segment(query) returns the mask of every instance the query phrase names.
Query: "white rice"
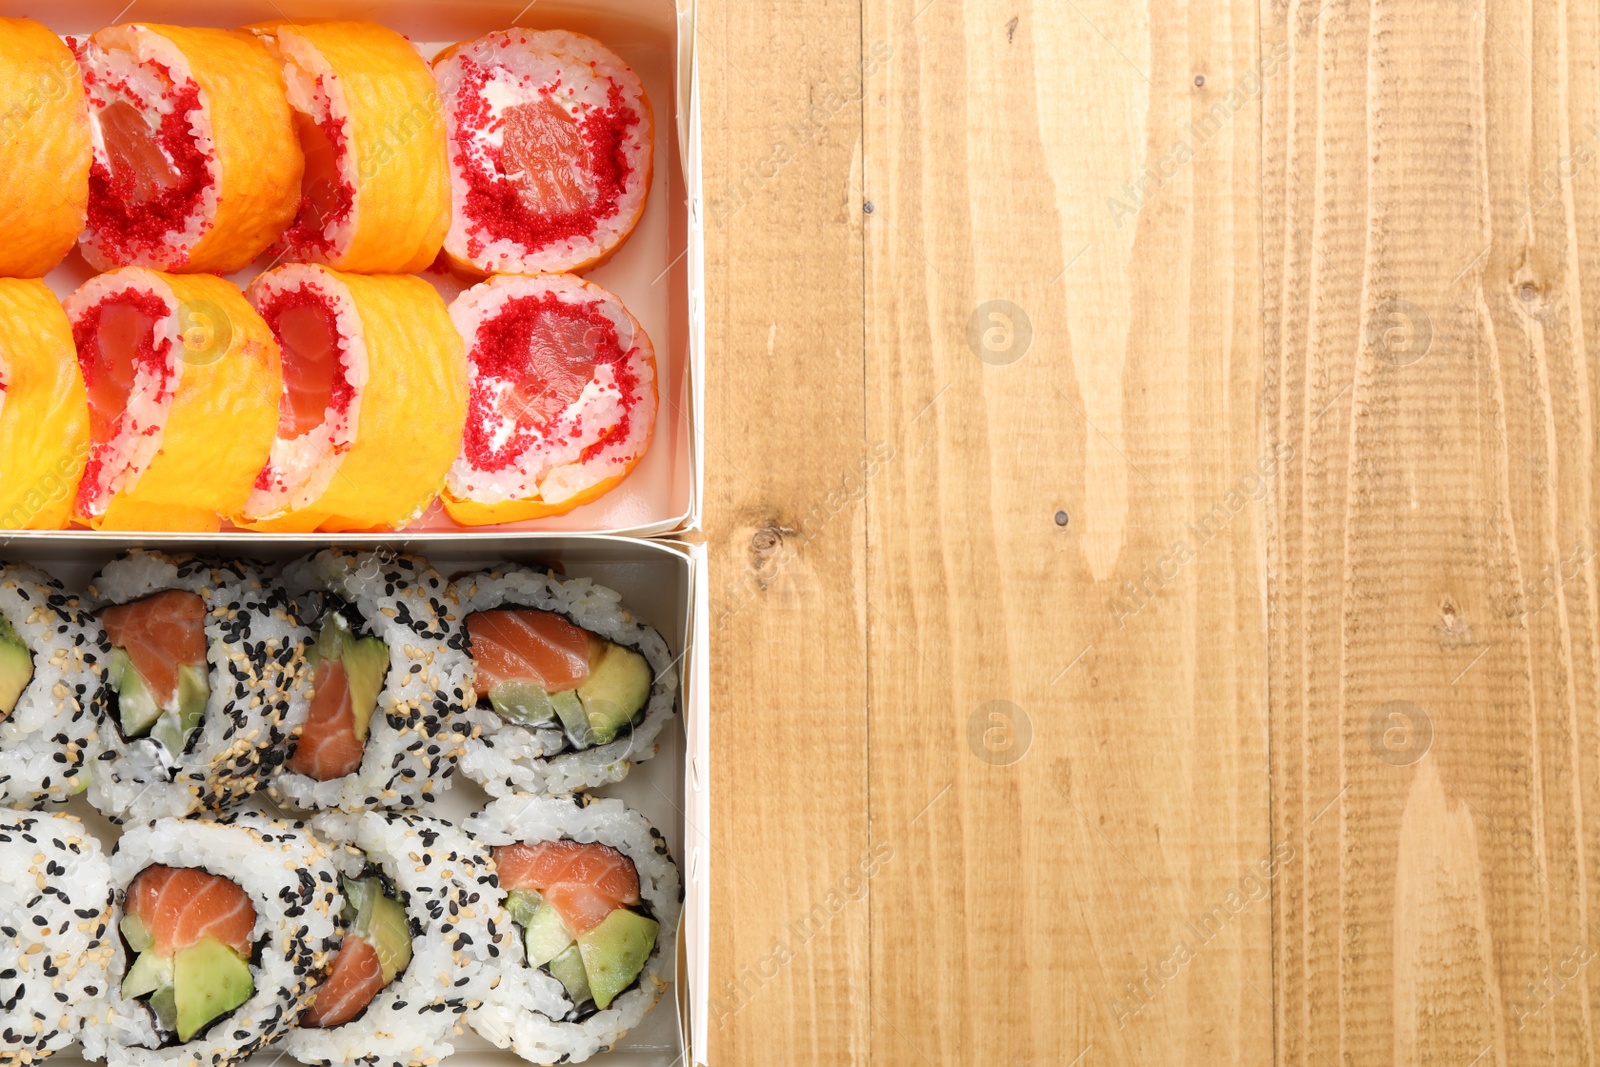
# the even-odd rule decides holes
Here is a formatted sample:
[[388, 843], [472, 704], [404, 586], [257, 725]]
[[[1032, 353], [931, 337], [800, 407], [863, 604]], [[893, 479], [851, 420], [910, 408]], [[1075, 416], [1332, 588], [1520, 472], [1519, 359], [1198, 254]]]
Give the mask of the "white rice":
[[0, 868], [7, 876], [0, 880], [0, 1063], [24, 1066], [69, 1046], [94, 1012], [107, 984], [107, 963], [111, 954], [112, 899], [109, 867], [97, 840], [73, 817], [0, 810]]
[[528, 966], [519, 927], [506, 916], [502, 920], [512, 932], [500, 958], [500, 981], [481, 1008], [469, 1014], [468, 1020], [481, 1037], [536, 1064], [575, 1063], [608, 1050], [642, 1019], [666, 991], [674, 977], [677, 928], [682, 902], [681, 879], [663, 838], [644, 817], [615, 799], [561, 798], [519, 796], [500, 799], [466, 820], [464, 829], [486, 847], [567, 839], [585, 843], [599, 842], [620, 850], [636, 865], [642, 899], [660, 926], [655, 947], [635, 985], [617, 997], [609, 1007], [573, 1024], [555, 1021], [574, 1009], [560, 982], [542, 969]]
[[463, 621], [475, 612], [506, 608], [529, 608], [561, 614], [578, 626], [643, 655], [653, 674], [652, 688], [641, 718], [609, 744], [571, 751], [560, 725], [550, 724], [534, 727], [513, 723], [491, 712], [485, 713], [482, 734], [468, 740], [460, 769], [496, 797], [524, 793], [571, 793], [622, 780], [634, 764], [648, 759], [658, 751], [657, 735], [676, 710], [678, 682], [677, 664], [661, 634], [636, 619], [622, 604], [620, 594], [587, 578], [567, 578], [531, 567], [507, 565], [456, 580], [454, 591]]
[[323, 814], [314, 819], [313, 828], [332, 849], [332, 861], [346, 877], [360, 877], [370, 865], [381, 869], [399, 891], [411, 921], [413, 954], [408, 966], [357, 1018], [334, 1028], [300, 1028], [289, 1034], [287, 1051], [305, 1064], [362, 1064], [371, 1067], [424, 1067], [454, 1052], [451, 1038], [460, 1031], [463, 1013], [480, 1005], [492, 981], [491, 965], [502, 950], [504, 922], [498, 922], [502, 895], [487, 851], [454, 826], [428, 816], [381, 812]]
[[173, 556], [136, 549], [107, 564], [88, 590], [95, 608], [127, 603], [167, 590], [179, 589], [197, 593], [205, 601], [210, 693], [202, 724], [190, 735], [184, 753], [171, 753], [151, 736], [127, 741], [115, 714], [108, 712], [102, 742], [103, 754], [92, 767], [88, 798], [99, 811], [118, 822], [135, 822], [228, 806], [253, 794], [272, 772], [281, 754], [281, 742], [304, 721], [310, 696], [300, 685], [307, 635], [290, 617], [281, 588], [265, 586], [257, 573], [244, 563]]
[[250, 1000], [188, 1041], [165, 1048], [151, 1010], [143, 1002], [121, 998], [120, 987], [130, 962], [120, 937], [114, 937], [104, 1016], [83, 1032], [85, 1057], [119, 1067], [210, 1067], [237, 1062], [282, 1036], [310, 1003], [314, 985], [322, 980], [339, 939], [335, 919], [343, 904], [337, 877], [323, 846], [299, 825], [243, 815], [219, 821], [166, 819], [125, 830], [111, 856], [111, 878], [120, 910], [127, 887], [140, 872], [153, 865], [202, 869], [232, 880], [250, 896], [257, 918], [253, 938], [257, 948], [251, 970], [255, 988]]
[[105, 669], [112, 652], [98, 623], [84, 611], [78, 596], [68, 594], [58, 580], [42, 571], [23, 565], [0, 566], [0, 611], [33, 655], [33, 675], [12, 713], [0, 722], [0, 804], [32, 807], [44, 802], [61, 803], [88, 787], [87, 764], [93, 758], [112, 693]]

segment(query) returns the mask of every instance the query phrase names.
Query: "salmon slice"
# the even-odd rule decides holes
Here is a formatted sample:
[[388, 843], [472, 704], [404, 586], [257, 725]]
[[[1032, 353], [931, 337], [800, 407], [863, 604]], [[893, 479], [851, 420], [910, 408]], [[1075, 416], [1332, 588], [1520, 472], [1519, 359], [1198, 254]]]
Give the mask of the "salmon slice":
[[207, 649], [205, 630], [206, 606], [198, 594], [181, 590], [169, 590], [127, 604], [103, 608], [99, 617], [112, 645], [125, 650], [141, 678], [163, 708], [177, 707], [180, 666], [205, 668]]
[[126, 102], [119, 101], [99, 110], [98, 119], [104, 145], [110, 162], [114, 184], [127, 191], [133, 204], [144, 204], [179, 185], [184, 177], [162, 151], [157, 139], [158, 131], [150, 126], [143, 114]]
[[548, 94], [541, 94], [536, 100], [506, 108], [502, 115], [505, 129], [502, 153], [503, 167], [518, 189], [525, 204], [536, 211], [548, 214], [569, 214], [589, 210], [593, 192], [587, 176], [590, 169], [589, 149], [579, 125]]
[[297, 304], [282, 311], [273, 324], [283, 351], [284, 392], [280, 407], [279, 438], [292, 439], [314, 430], [326, 420], [342, 375], [337, 329], [331, 310], [321, 301]]
[[353, 773], [361, 765], [365, 744], [358, 735], [348, 678], [343, 660], [324, 660], [319, 663], [314, 683], [314, 696], [300, 737], [286, 765], [290, 771], [321, 781], [328, 781]]
[[210, 936], [248, 958], [257, 914], [247, 894], [235, 882], [195, 868], [173, 868], [159, 865], [146, 868], [134, 880], [126, 893], [126, 912], [140, 919], [152, 936], [152, 950], [161, 955], [170, 955]]
[[301, 1018], [302, 1026], [330, 1028], [341, 1025], [358, 1016], [385, 986], [378, 953], [362, 938], [348, 934], [343, 940], [327, 980], [319, 987], [314, 1004]]
[[496, 684], [511, 681], [535, 682], [550, 693], [573, 689], [588, 677], [591, 665], [603, 646], [597, 638], [558, 615], [536, 610], [496, 610], [470, 614], [467, 624], [471, 653], [479, 676], [478, 692], [486, 692]]
[[543, 310], [528, 323], [526, 374], [515, 382], [499, 403], [499, 411], [520, 423], [530, 423], [541, 430], [576, 401], [595, 374], [596, 353], [603, 341], [597, 328], [587, 320]]
[[596, 926], [620, 906], [639, 903], [639, 880], [634, 864], [621, 852], [603, 844], [563, 840], [496, 847], [494, 852], [500, 883], [506, 890], [535, 889], [556, 909], [573, 933], [581, 934]]

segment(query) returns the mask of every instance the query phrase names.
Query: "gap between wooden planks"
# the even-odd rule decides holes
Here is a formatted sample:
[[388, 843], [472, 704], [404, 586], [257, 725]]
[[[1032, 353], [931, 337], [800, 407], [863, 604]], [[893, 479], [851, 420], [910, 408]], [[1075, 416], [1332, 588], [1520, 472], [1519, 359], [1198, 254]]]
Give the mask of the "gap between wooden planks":
[[713, 545], [716, 808], [713, 1062], [918, 1064], [1592, 1063], [1596, 767], [1595, 406], [1584, 341], [1597, 328], [1581, 282], [1597, 268], [1600, 15], [1581, 5], [1443, 0], [1415, 3], [870, 0], [802, 5], [704, 4], [701, 15], [710, 308], [709, 536]]

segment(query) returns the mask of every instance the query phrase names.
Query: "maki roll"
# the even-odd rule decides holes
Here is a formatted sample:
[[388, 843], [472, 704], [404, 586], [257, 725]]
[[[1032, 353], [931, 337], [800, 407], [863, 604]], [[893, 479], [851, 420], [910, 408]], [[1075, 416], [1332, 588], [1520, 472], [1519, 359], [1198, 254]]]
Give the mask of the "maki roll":
[[0, 113], [0, 155], [6, 162], [6, 178], [0, 189], [0, 276], [32, 278], [47, 274], [70, 252], [84, 226], [88, 196], [91, 153], [89, 113], [77, 60], [62, 39], [39, 22], [25, 18], [0, 18], [0, 100], [6, 101]]
[[617, 593], [586, 578], [570, 578], [527, 567], [505, 566], [459, 579], [454, 589], [462, 610], [475, 674], [473, 688], [485, 729], [468, 743], [461, 769], [495, 796], [517, 792], [568, 793], [622, 780], [633, 764], [656, 753], [656, 737], [675, 709], [678, 680], [675, 661], [660, 633], [631, 616]]
[[254, 35], [239, 31], [132, 23], [100, 30], [87, 41], [81, 58], [93, 122], [94, 161], [90, 171], [87, 227], [82, 240], [83, 254], [96, 271], [131, 265], [169, 271], [231, 273], [242, 269], [277, 239], [296, 214], [304, 165], [278, 63]]
[[305, 163], [297, 214], [281, 240], [283, 254], [291, 260], [323, 263], [341, 270], [364, 273], [409, 273], [424, 269], [436, 259], [449, 224], [450, 210], [443, 105], [428, 65], [404, 37], [370, 21], [279, 21], [250, 27], [280, 62]]
[[298, 824], [275, 822], [255, 816], [240, 816], [229, 821], [163, 819], [125, 831], [111, 856], [111, 883], [121, 911], [109, 967], [105, 1022], [84, 1029], [85, 1056], [118, 1067], [181, 1067], [233, 1064], [280, 1037], [310, 1002], [337, 943], [335, 918], [343, 904], [336, 874], [322, 845]]
[[0, 1064], [25, 1065], [45, 1058], [71, 1044], [95, 1014], [106, 985], [108, 961], [112, 953], [110, 869], [97, 840], [73, 817], [0, 810], [0, 917]]
[[465, 822], [465, 830], [492, 850], [513, 933], [500, 957], [500, 980], [482, 1007], [468, 1016], [480, 1036], [536, 1064], [579, 1062], [611, 1047], [643, 1019], [670, 984], [682, 896], [680, 875], [659, 832], [621, 801], [519, 796], [497, 800]]
[[77, 362], [71, 326], [58, 300], [42, 281], [0, 278], [0, 408], [0, 528], [7, 529], [60, 529], [67, 523], [89, 451], [90, 433], [86, 388]]
[[233, 284], [219, 277], [166, 275], [138, 268], [128, 268], [92, 278], [65, 302], [87, 388], [92, 445], [74, 508], [76, 520], [92, 528], [216, 532], [221, 519], [241, 509], [270, 453], [277, 426], [276, 401], [283, 389], [279, 350], [271, 332]]
[[292, 264], [258, 275], [247, 294], [281, 346], [284, 384], [271, 457], [235, 522], [251, 529], [274, 532], [346, 531], [399, 528], [414, 520], [434, 501], [456, 456], [466, 415], [467, 370], [461, 340], [437, 291], [421, 278], [398, 276], [372, 277], [342, 274], [321, 266]]
[[639, 77], [620, 58], [592, 38], [571, 32], [509, 29], [451, 47], [435, 59], [434, 69], [444, 96], [454, 213], [444, 249], [454, 267], [479, 274], [579, 271], [605, 261], [625, 239], [641, 217], [652, 176], [653, 114]]
[[99, 626], [74, 595], [69, 595], [54, 577], [26, 565], [0, 566], [0, 804], [29, 808], [45, 802], [63, 802], [87, 788], [89, 766], [112, 694], [106, 669], [112, 653]]
[[499, 891], [488, 852], [452, 825], [427, 816], [384, 812], [319, 815], [313, 824], [341, 875], [345, 904], [342, 915], [344, 936], [328, 977], [286, 1043], [287, 1052], [306, 1064], [424, 1067], [455, 1051], [450, 1042], [467, 1010], [479, 1006], [492, 980], [490, 965], [500, 950]]
[[459, 295], [449, 312], [466, 343], [470, 372], [468, 417], [460, 451], [445, 488], [444, 501], [450, 516], [463, 525], [484, 525], [564, 514], [608, 492], [625, 478], [650, 446], [658, 407], [655, 353], [649, 337], [617, 297], [600, 287], [568, 275], [498, 276]]
[[89, 589], [111, 648], [107, 669], [115, 696], [104, 727], [103, 756], [93, 764], [88, 799], [113, 821], [132, 822], [224, 807], [252, 795], [276, 767], [283, 740], [306, 719], [308, 698], [299, 682], [306, 638], [287, 610], [281, 590], [270, 588], [246, 564], [133, 551], [107, 564]]
[[287, 744], [283, 767], [271, 787], [273, 797], [306, 809], [416, 808], [448, 789], [467, 728], [462, 712], [471, 666], [461, 647], [460, 625], [446, 580], [422, 558], [378, 552], [330, 549], [289, 565], [283, 576], [299, 617], [313, 634], [306, 667], [314, 696], [303, 730]]

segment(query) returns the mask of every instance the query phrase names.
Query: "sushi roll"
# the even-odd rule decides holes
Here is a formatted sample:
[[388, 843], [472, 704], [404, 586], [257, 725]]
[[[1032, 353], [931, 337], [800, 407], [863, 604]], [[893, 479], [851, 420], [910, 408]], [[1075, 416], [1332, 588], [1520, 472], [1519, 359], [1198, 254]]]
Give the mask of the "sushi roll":
[[467, 372], [462, 342], [437, 291], [423, 279], [406, 276], [372, 277], [342, 274], [322, 266], [290, 264], [257, 276], [246, 294], [281, 346], [284, 381], [277, 432], [268, 461], [235, 523], [251, 529], [272, 532], [352, 531], [399, 528], [416, 519], [435, 499], [456, 456], [466, 415]]
[[248, 32], [132, 23], [99, 30], [86, 42], [81, 59], [91, 112], [94, 162], [90, 170], [87, 227], [81, 242], [84, 256], [97, 271], [131, 265], [167, 271], [229, 273], [241, 270], [275, 241], [294, 218], [299, 204], [304, 163], [280, 69], [265, 45]]
[[0, 157], [5, 160], [5, 180], [0, 186], [0, 276], [32, 278], [46, 274], [70, 252], [84, 226], [89, 190], [91, 132], [88, 107], [78, 63], [66, 44], [54, 33], [34, 19], [0, 17], [0, 102]]
[[100, 626], [54, 577], [26, 565], [0, 565], [0, 804], [22, 807], [65, 801], [87, 788], [90, 761], [105, 727], [101, 722], [114, 698], [106, 670], [112, 653]]
[[97, 840], [74, 817], [0, 810], [0, 920], [0, 1063], [25, 1066], [67, 1048], [96, 1013], [107, 982], [107, 967], [113, 948], [110, 868]]
[[468, 1009], [478, 1007], [489, 989], [505, 923], [498, 922], [500, 895], [489, 853], [451, 824], [423, 815], [370, 811], [362, 814], [324, 814], [314, 820], [315, 833], [328, 845], [341, 876], [345, 905], [342, 916], [343, 940], [314, 1003], [287, 1038], [285, 1049], [303, 1063], [317, 1065], [365, 1064], [369, 1067], [429, 1067], [454, 1051], [451, 1041]]
[[59, 529], [67, 524], [90, 447], [89, 411], [83, 377], [77, 363], [71, 326], [58, 300], [42, 281], [0, 278], [0, 432], [0, 529]]
[[459, 295], [449, 312], [465, 341], [470, 371], [468, 416], [460, 454], [449, 474], [443, 498], [449, 514], [459, 523], [475, 526], [560, 515], [605, 494], [624, 479], [650, 446], [658, 407], [655, 354], [647, 333], [615, 296], [600, 287], [568, 275], [498, 276]]
[[223, 821], [163, 819], [124, 831], [110, 859], [111, 883], [119, 909], [119, 936], [113, 939], [103, 1020], [83, 1031], [85, 1057], [119, 1067], [216, 1067], [237, 1062], [281, 1037], [309, 1004], [337, 945], [336, 918], [343, 904], [336, 873], [323, 846], [301, 826], [247, 815]]
[[529, 567], [505, 566], [459, 579], [455, 586], [475, 672], [473, 687], [480, 717], [488, 723], [479, 737], [469, 739], [460, 768], [492, 794], [576, 792], [624, 779], [633, 764], [650, 758], [657, 750], [656, 737], [676, 709], [677, 665], [660, 633], [631, 616], [616, 592], [585, 578], [569, 578]]
[[108, 671], [115, 698], [103, 730], [105, 752], [93, 765], [89, 789], [90, 803], [115, 822], [131, 822], [221, 808], [251, 796], [276, 767], [282, 742], [305, 721], [309, 700], [300, 681], [307, 637], [288, 613], [281, 588], [267, 586], [247, 564], [133, 550], [108, 564], [89, 587], [111, 648]]
[[682, 894], [680, 876], [662, 836], [644, 817], [615, 799], [598, 800], [520, 796], [501, 799], [466, 820], [463, 829], [492, 850], [511, 930], [500, 959], [500, 980], [482, 1007], [468, 1015], [478, 1035], [536, 1064], [575, 1063], [607, 1050], [642, 1020], [671, 983]]
[[448, 133], [453, 211], [444, 251], [455, 268], [478, 274], [580, 271], [603, 262], [621, 245], [641, 217], [652, 177], [654, 126], [651, 106], [638, 76], [618, 56], [590, 37], [565, 31], [510, 29], [450, 47], [435, 59], [434, 70], [443, 93]]
[[65, 301], [87, 390], [92, 443], [74, 507], [75, 520], [94, 529], [215, 532], [224, 516], [240, 511], [269, 456], [278, 424], [277, 402], [284, 388], [279, 349], [269, 329], [232, 283], [217, 277], [168, 275], [137, 268], [126, 268], [91, 279]]
[[330, 549], [287, 566], [283, 576], [298, 616], [313, 636], [306, 668], [314, 695], [302, 732], [285, 744], [282, 769], [270, 787], [273, 798], [306, 809], [417, 808], [447, 790], [469, 727], [462, 710], [471, 670], [447, 581], [423, 559], [393, 553]]
[[429, 67], [405, 37], [369, 21], [282, 21], [251, 27], [281, 65], [305, 162], [297, 214], [280, 242], [283, 255], [293, 261], [323, 263], [340, 270], [364, 273], [407, 273], [422, 270], [436, 259], [451, 217], [443, 106]]

